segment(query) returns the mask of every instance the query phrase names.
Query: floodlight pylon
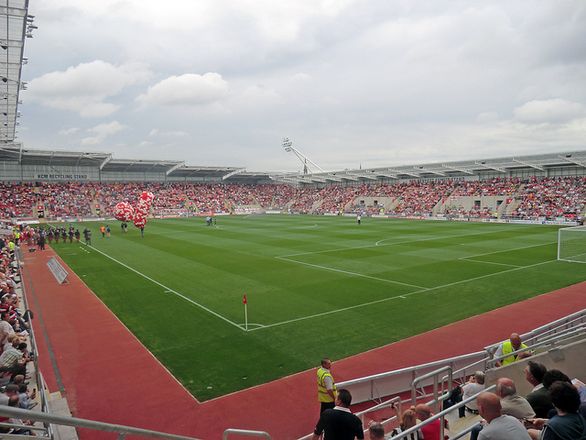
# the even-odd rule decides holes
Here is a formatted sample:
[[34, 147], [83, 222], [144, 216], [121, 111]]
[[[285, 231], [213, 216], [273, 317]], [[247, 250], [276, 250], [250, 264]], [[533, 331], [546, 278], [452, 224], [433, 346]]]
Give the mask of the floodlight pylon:
[[322, 168], [310, 159], [300, 151], [294, 147], [292, 142], [289, 138], [285, 137], [282, 141], [282, 146], [285, 151], [293, 153], [301, 162], [303, 165], [303, 174], [305, 175], [310, 173], [319, 172], [325, 172]]

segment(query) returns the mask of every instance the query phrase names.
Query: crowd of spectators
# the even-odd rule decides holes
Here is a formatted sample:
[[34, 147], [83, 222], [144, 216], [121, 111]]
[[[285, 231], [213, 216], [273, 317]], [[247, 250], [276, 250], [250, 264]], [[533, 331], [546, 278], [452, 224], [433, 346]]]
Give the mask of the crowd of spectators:
[[520, 196], [521, 201], [512, 216], [525, 218], [530, 217], [542, 217], [551, 218], [564, 216], [570, 218], [574, 218], [581, 215], [586, 205], [586, 177], [566, 177], [562, 178], [542, 179], [533, 178], [523, 185]]
[[[451, 179], [419, 180], [397, 183], [363, 183], [355, 185], [331, 185], [320, 187], [308, 186], [296, 187], [284, 184], [217, 184], [132, 182], [128, 183], [0, 183], [0, 218], [33, 217], [41, 210], [50, 218], [76, 218], [97, 215], [112, 215], [116, 204], [123, 201], [134, 204], [142, 191], [150, 191], [156, 195], [153, 205], [154, 215], [178, 215], [189, 212], [201, 213], [220, 212], [232, 213], [244, 209], [272, 209], [295, 213], [326, 214], [354, 213], [405, 216], [429, 216], [435, 213], [481, 218], [488, 218], [495, 214], [490, 207], [474, 204], [470, 210], [450, 203], [464, 197], [502, 196], [506, 205], [516, 202], [515, 209], [509, 213], [513, 218], [528, 219], [565, 217], [571, 219], [581, 216], [586, 206], [586, 177], [541, 178], [533, 177], [527, 180], [516, 178], [496, 178], [488, 180], [455, 180]], [[382, 204], [366, 204], [358, 202], [361, 197], [383, 197], [394, 202], [385, 210]]]
[[[28, 231], [23, 227], [12, 227], [0, 224], [0, 405], [7, 405], [22, 409], [31, 409], [37, 405], [37, 397], [36, 388], [32, 389], [29, 385], [32, 373], [28, 367], [35, 355], [30, 351], [29, 334], [29, 313], [21, 308], [19, 293], [21, 280], [16, 258], [16, 251], [21, 243], [28, 240]], [[6, 417], [0, 417], [0, 422], [19, 426], [0, 426], [0, 438], [3, 433], [18, 434], [31, 434], [30, 426], [32, 422]]]

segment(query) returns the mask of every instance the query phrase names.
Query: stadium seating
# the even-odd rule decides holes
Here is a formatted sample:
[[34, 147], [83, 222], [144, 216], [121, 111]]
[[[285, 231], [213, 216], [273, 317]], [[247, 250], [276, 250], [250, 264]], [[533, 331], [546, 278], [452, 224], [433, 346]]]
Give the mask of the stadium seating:
[[457, 204], [462, 201], [499, 196], [505, 198], [504, 204], [512, 208], [507, 214], [514, 219], [561, 218], [572, 220], [584, 213], [586, 199], [586, 177], [570, 177], [550, 178], [532, 177], [526, 180], [515, 178], [497, 178], [479, 181], [441, 179], [435, 180], [417, 180], [392, 184], [386, 183], [361, 184], [348, 186], [332, 185], [321, 187], [296, 187], [284, 184], [264, 185], [231, 184], [161, 183], [16, 183], [0, 183], [0, 218], [18, 218], [35, 217], [39, 208], [43, 208], [47, 217], [63, 219], [96, 216], [98, 207], [103, 215], [112, 215], [114, 207], [120, 201], [134, 202], [141, 191], [146, 190], [157, 195], [152, 209], [154, 215], [184, 215], [188, 212], [206, 213], [235, 212], [244, 207], [262, 210], [272, 209], [295, 213], [328, 214], [352, 213], [381, 214], [381, 206], [369, 206], [359, 203], [360, 198], [384, 197], [395, 202], [384, 214], [403, 217], [426, 217], [439, 213], [449, 216], [462, 216], [474, 218], [488, 218], [495, 215], [494, 207], [475, 205], [467, 209]]

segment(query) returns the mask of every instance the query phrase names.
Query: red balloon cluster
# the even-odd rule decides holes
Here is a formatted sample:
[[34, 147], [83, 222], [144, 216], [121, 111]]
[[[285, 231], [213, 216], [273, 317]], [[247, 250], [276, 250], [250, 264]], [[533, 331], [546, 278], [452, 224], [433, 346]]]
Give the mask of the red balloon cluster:
[[150, 192], [143, 191], [138, 201], [135, 211], [133, 220], [134, 224], [137, 228], [143, 228], [146, 224], [148, 215], [154, 199], [154, 194]]
[[130, 203], [126, 202], [120, 202], [115, 205], [114, 212], [115, 219], [125, 222], [129, 222], [133, 220], [134, 216], [134, 209]]

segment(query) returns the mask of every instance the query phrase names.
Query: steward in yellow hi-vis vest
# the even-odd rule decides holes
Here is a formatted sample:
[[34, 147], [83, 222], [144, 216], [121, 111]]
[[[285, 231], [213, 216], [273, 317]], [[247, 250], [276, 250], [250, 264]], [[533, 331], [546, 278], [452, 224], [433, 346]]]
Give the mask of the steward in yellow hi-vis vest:
[[320, 414], [327, 409], [334, 408], [335, 405], [336, 393], [337, 392], [333, 377], [330, 371], [331, 367], [331, 360], [325, 357], [321, 362], [321, 367], [317, 371], [318, 400], [320, 403]]
[[498, 358], [505, 356], [504, 358], [494, 363], [497, 367], [502, 366], [508, 365], [526, 356], [529, 352], [523, 352], [515, 354], [510, 355], [515, 351], [528, 348], [526, 344], [522, 343], [521, 338], [516, 332], [510, 335], [510, 339], [501, 343], [495, 353], [495, 357]]

